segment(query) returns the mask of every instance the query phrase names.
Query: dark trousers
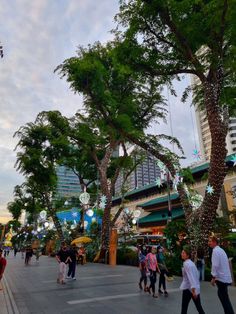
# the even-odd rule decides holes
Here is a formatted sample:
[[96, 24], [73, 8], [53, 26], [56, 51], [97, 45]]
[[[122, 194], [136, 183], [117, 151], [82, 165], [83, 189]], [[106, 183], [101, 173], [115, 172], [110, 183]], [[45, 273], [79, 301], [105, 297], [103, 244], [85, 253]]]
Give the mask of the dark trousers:
[[68, 277], [72, 276], [70, 277], [74, 278], [75, 277], [76, 263], [76, 261], [72, 261], [74, 262], [69, 263]]
[[156, 276], [156, 271], [150, 270], [149, 269], [150, 273], [150, 288], [152, 289], [152, 293], [155, 294], [155, 290]]
[[140, 285], [144, 280], [144, 284], [146, 288], [147, 282], [146, 269], [141, 269], [140, 272], [141, 273], [140, 282], [139, 281]]
[[161, 288], [162, 285], [165, 292], [166, 290], [166, 281], [165, 277], [166, 271], [165, 269], [161, 269], [160, 271], [159, 282], [159, 291]]
[[191, 290], [185, 289], [187, 290], [183, 290], [182, 299], [182, 305], [181, 314], [187, 314], [188, 306], [191, 299], [192, 299], [195, 305], [198, 312], [198, 313], [202, 314], [206, 314], [205, 313], [203, 309], [201, 304], [200, 295], [198, 295], [196, 299], [194, 298], [193, 297], [191, 292], [189, 291]]
[[234, 314], [234, 311], [229, 298], [228, 291], [228, 285], [229, 284], [218, 281], [216, 281], [216, 284], [218, 288], [218, 296], [221, 302], [224, 309], [224, 313], [227, 314]]

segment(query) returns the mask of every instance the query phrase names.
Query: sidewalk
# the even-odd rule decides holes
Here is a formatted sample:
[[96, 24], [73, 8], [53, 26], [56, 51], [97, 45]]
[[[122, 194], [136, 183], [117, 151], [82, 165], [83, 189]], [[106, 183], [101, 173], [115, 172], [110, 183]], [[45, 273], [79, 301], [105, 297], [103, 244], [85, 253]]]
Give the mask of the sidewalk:
[[17, 308], [13, 297], [10, 289], [6, 280], [5, 276], [3, 276], [3, 278], [0, 283], [0, 306], [1, 304], [0, 310], [0, 314], [19, 314], [19, 312]]
[[[7, 289], [12, 309], [8, 309], [8, 304], [6, 301], [6, 307], [9, 312], [0, 312], [0, 314], [65, 314], [141, 314], [150, 312], [164, 314], [179, 314], [181, 307], [181, 298], [182, 294], [179, 288], [182, 279], [177, 277], [172, 282], [168, 282], [167, 286], [169, 294], [168, 298], [161, 296], [157, 299], [153, 299], [150, 295], [139, 290], [138, 281], [140, 275], [137, 267], [127, 266], [120, 266], [113, 267], [102, 264], [87, 264], [77, 267], [76, 275], [77, 281], [67, 280], [66, 285], [58, 285], [56, 281], [58, 270], [58, 264], [54, 258], [46, 257], [42, 256], [38, 262], [33, 258], [29, 266], [25, 266], [23, 261], [19, 255], [15, 258], [10, 256], [8, 259], [8, 266], [5, 272], [7, 281], [3, 282], [11, 289]], [[204, 309], [206, 313], [222, 314], [223, 310], [217, 295], [217, 291], [215, 287], [211, 287], [209, 282], [201, 282], [201, 296]], [[236, 310], [236, 287], [229, 287], [229, 293], [234, 307]], [[190, 304], [188, 314], [196, 314], [197, 312], [192, 301]], [[19, 308], [14, 307], [14, 303]]]

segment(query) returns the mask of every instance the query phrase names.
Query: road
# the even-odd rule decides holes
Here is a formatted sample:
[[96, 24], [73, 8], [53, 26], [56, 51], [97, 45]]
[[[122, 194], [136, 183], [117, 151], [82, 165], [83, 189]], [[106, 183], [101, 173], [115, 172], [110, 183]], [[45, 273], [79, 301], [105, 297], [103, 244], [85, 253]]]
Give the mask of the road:
[[[178, 288], [182, 278], [175, 278], [173, 282], [167, 282], [170, 297], [166, 298], [162, 296], [157, 299], [152, 298], [150, 295], [139, 290], [138, 283], [139, 272], [136, 267], [126, 266], [119, 266], [113, 267], [101, 264], [87, 264], [83, 266], [79, 265], [76, 272], [77, 281], [67, 281], [66, 285], [60, 285], [56, 283], [58, 265], [54, 258], [42, 256], [38, 262], [36, 262], [34, 256], [30, 265], [26, 267], [19, 253], [15, 259], [11, 254], [8, 258], [8, 263], [5, 275], [6, 280], [20, 314], [55, 314], [75, 313], [84, 314], [141, 314], [145, 313], [174, 314], [180, 313], [181, 301], [181, 293]], [[206, 313], [222, 314], [223, 312], [221, 305], [217, 297], [217, 291], [206, 282], [202, 283], [201, 292], [202, 303]], [[230, 287], [230, 296], [235, 309], [236, 309], [236, 287]], [[191, 302], [189, 309], [189, 313], [193, 314], [198, 313]]]

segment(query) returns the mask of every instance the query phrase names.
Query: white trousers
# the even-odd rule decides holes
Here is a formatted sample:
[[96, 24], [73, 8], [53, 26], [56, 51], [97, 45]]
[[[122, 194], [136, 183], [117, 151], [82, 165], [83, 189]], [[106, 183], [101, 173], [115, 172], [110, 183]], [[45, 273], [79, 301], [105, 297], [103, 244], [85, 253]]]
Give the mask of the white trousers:
[[60, 282], [65, 281], [66, 275], [66, 264], [64, 262], [60, 262], [59, 267], [59, 280]]

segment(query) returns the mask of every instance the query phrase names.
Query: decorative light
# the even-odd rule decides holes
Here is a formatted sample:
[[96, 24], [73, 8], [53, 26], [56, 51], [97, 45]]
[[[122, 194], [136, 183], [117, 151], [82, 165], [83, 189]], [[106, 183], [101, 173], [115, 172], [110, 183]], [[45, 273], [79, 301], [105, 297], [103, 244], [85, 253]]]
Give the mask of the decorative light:
[[64, 203], [65, 206], [68, 206], [69, 204], [70, 203], [66, 200]]
[[100, 199], [99, 207], [102, 209], [105, 209], [107, 201], [107, 197], [104, 195], [102, 195]]
[[39, 227], [37, 229], [38, 233], [39, 232], [43, 229]]
[[85, 192], [84, 192], [80, 194], [79, 199], [81, 203], [85, 205], [89, 203], [90, 197], [89, 193]]
[[92, 222], [96, 222], [96, 218], [94, 216], [92, 219]]
[[39, 217], [43, 220], [46, 219], [47, 215], [47, 212], [44, 210], [42, 210], [39, 215], [41, 216]]
[[44, 227], [47, 228], [49, 227], [49, 222], [46, 221], [44, 224]]
[[132, 223], [134, 226], [137, 222], [138, 221], [134, 218], [132, 221]]
[[92, 217], [94, 215], [94, 211], [92, 209], [88, 209], [90, 210], [87, 210], [86, 214], [90, 217]]
[[193, 151], [193, 155], [194, 159], [196, 159], [198, 161], [202, 160], [201, 159], [201, 155], [199, 150], [195, 149]]
[[136, 209], [133, 214], [134, 218], [138, 218], [141, 214], [141, 210], [137, 209]]
[[155, 183], [160, 189], [161, 185], [162, 187], [161, 178], [156, 178]]
[[129, 208], [125, 208], [124, 211], [126, 214], [129, 214], [130, 212]]
[[88, 221], [85, 220], [84, 223], [84, 228], [86, 229], [88, 226]]
[[214, 193], [214, 189], [209, 183], [206, 188], [207, 193], [209, 194], [213, 194]]

